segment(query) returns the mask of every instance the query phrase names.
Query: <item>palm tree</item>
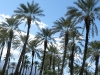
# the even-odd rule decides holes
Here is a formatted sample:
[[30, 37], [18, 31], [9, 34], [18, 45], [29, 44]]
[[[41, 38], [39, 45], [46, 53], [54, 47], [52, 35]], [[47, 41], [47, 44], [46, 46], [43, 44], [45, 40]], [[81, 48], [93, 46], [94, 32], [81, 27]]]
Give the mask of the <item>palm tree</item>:
[[19, 59], [18, 62], [15, 72], [15, 75], [18, 75], [18, 72], [20, 65], [23, 55], [25, 55], [26, 47], [27, 42], [29, 35], [30, 28], [32, 20], [34, 23], [36, 19], [37, 20], [38, 20], [37, 16], [44, 16], [44, 14], [42, 14], [43, 10], [41, 10], [38, 3], [34, 3], [34, 1], [32, 1], [31, 5], [28, 1], [27, 4], [28, 5], [22, 4], [20, 4], [20, 7], [16, 8], [18, 9], [13, 12], [15, 12], [17, 17], [22, 19], [23, 18], [27, 19], [27, 22], [28, 26], [26, 39], [24, 45]]
[[54, 39], [51, 37], [53, 33], [51, 29], [45, 28], [46, 29], [41, 29], [40, 32], [37, 33], [36, 38], [40, 40], [41, 43], [44, 43], [44, 51], [43, 55], [42, 64], [40, 71], [39, 75], [40, 74], [41, 75], [42, 73], [43, 68], [44, 64], [45, 57], [47, 46], [49, 42], [49, 40]]
[[95, 30], [97, 34], [97, 31], [98, 33], [96, 25], [94, 21], [95, 21], [95, 18], [100, 20], [100, 15], [99, 17], [100, 12], [99, 14], [100, 10], [100, 7], [95, 6], [97, 5], [97, 2], [98, 4], [100, 0], [79, 0], [76, 2], [73, 3], [79, 8], [73, 7], [68, 7], [68, 11], [67, 11], [66, 15], [69, 19], [73, 19], [74, 20], [78, 23], [84, 21], [85, 25], [84, 23], [85, 26], [84, 26], [86, 29], [86, 35], [85, 46], [83, 60], [82, 66], [80, 71], [80, 75], [83, 75], [85, 62], [86, 60], [87, 51], [88, 39], [89, 33], [91, 28], [92, 30], [92, 34], [94, 37], [94, 32]]
[[91, 61], [95, 61], [95, 75], [98, 75], [98, 70], [99, 66], [98, 68], [99, 64], [100, 51], [99, 48], [100, 50], [100, 41], [95, 41], [97, 40], [90, 42], [89, 45], [90, 46], [89, 49], [91, 50], [90, 53]]
[[14, 55], [10, 53], [10, 55], [8, 59], [9, 59], [7, 65], [6, 72], [7, 70], [7, 75], [8, 75], [8, 72], [11, 67], [10, 60], [12, 59], [16, 59], [12, 56]]
[[22, 71], [21, 74], [24, 75], [25, 75], [25, 71], [26, 65], [30, 64], [29, 63], [29, 57], [26, 55], [24, 55], [22, 67]]
[[39, 58], [40, 56], [39, 51], [36, 47], [38, 46], [40, 41], [37, 40], [39, 39], [37, 39], [29, 41], [28, 46], [29, 49], [31, 53], [32, 57], [32, 63], [31, 68], [30, 75], [32, 75], [33, 64], [34, 60], [34, 56], [37, 55]]
[[[76, 50], [80, 50], [77, 44], [75, 41], [75, 40], [80, 41], [81, 40], [82, 42], [82, 39], [79, 39], [79, 36], [82, 36], [77, 29], [77, 28], [81, 28], [79, 27], [75, 26], [77, 27], [70, 27], [69, 31], [69, 35], [71, 42], [69, 44], [70, 49], [71, 47], [70, 51], [71, 49], [70, 60], [69, 58], [70, 62], [69, 61], [70, 65], [70, 75], [73, 75], [74, 62], [74, 58], [76, 51]], [[81, 52], [82, 51], [80, 51], [80, 52]]]
[[[3, 21], [1, 25], [2, 29], [6, 32], [3, 32], [3, 35], [6, 35], [6, 37], [5, 38], [9, 37], [8, 38], [8, 45], [7, 52], [6, 56], [5, 61], [2, 72], [1, 74], [4, 75], [6, 68], [9, 58], [10, 55], [11, 45], [14, 35], [14, 30], [19, 31], [18, 26], [21, 22], [15, 17], [12, 16], [11, 18], [6, 18], [6, 21], [4, 23]], [[9, 35], [7, 36], [6, 33], [7, 34]], [[5, 40], [4, 39], [4, 41], [5, 41]]]
[[68, 32], [68, 28], [71, 24], [70, 20], [68, 19], [67, 21], [65, 18], [61, 17], [60, 19], [55, 21], [54, 23], [55, 25], [53, 27], [54, 32], [60, 32], [60, 37], [64, 36], [65, 40], [64, 38], [64, 52], [62, 65], [61, 74], [62, 75], [63, 73], [64, 66], [65, 60], [67, 49], [67, 45], [69, 40], [67, 39], [69, 38], [68, 35], [69, 37]]

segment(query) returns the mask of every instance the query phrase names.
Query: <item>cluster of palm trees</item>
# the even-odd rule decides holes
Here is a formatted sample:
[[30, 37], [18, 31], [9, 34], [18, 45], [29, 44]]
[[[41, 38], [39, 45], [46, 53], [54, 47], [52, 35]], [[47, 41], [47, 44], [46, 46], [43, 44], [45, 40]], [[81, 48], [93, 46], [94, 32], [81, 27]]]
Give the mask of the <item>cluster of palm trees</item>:
[[[7, 52], [6, 55], [4, 59], [5, 62], [1, 71], [0, 72], [1, 75], [9, 75], [9, 73], [8, 73], [10, 68], [12, 68], [12, 72], [10, 75], [27, 75], [27, 71], [29, 75], [37, 75], [37, 68], [38, 70], [39, 75], [63, 75], [66, 71], [66, 74], [75, 75], [98, 75], [100, 71], [99, 56], [100, 58], [100, 41], [97, 40], [93, 41], [89, 41], [90, 31], [91, 31], [93, 38], [95, 32], [98, 36], [98, 30], [95, 21], [96, 19], [100, 20], [100, 6], [97, 6], [100, 0], [77, 0], [77, 1], [73, 3], [77, 6], [75, 7], [73, 7], [71, 6], [67, 8], [67, 13], [66, 11], [65, 17], [62, 17], [54, 22], [54, 26], [53, 24], [52, 28], [45, 28], [39, 29], [39, 30], [35, 36], [36, 37], [30, 38], [30, 30], [32, 22], [35, 22], [33, 23], [38, 24], [37, 21], [40, 21], [38, 17], [40, 16], [44, 16], [43, 11], [39, 6], [39, 4], [32, 1], [32, 3], [27, 2], [27, 5], [23, 4], [20, 4], [20, 8], [19, 6], [14, 12], [15, 14], [9, 18], [7, 18], [1, 23], [0, 24], [0, 62], [2, 57], [3, 51], [6, 47], [7, 51], [6, 49]], [[14, 49], [20, 52], [20, 56], [19, 57], [18, 62], [12, 62], [11, 60], [12, 58], [11, 49]], [[27, 30], [27, 32], [20, 30], [19, 25], [21, 25], [24, 19], [24, 22], [26, 18]], [[57, 41], [53, 36], [57, 33], [58, 33], [60, 38], [60, 41]], [[86, 35], [83, 34], [83, 30], [86, 29]], [[83, 39], [79, 37], [83, 37], [84, 36], [87, 38]], [[39, 59], [38, 60], [37, 62], [35, 58]], [[92, 66], [94, 65], [95, 67]], [[33, 71], [34, 68], [34, 73]]]

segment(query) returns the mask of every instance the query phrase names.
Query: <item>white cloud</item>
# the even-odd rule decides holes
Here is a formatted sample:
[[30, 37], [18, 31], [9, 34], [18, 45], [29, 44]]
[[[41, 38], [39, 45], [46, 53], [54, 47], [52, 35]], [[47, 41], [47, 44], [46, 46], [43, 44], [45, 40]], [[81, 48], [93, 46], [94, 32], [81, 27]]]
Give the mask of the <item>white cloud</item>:
[[[19, 51], [11, 49], [10, 53], [11, 52], [12, 55], [13, 53], [13, 58], [17, 58], [15, 59], [18, 60], [18, 57], [20, 53]], [[8, 48], [4, 47], [2, 57], [2, 61], [6, 55], [7, 51], [7, 49]]]
[[[48, 25], [44, 23], [41, 21], [42, 22], [37, 21], [35, 22], [37, 23], [39, 28], [41, 29], [47, 27]], [[4, 21], [6, 17], [7, 18], [10, 18], [11, 16], [10, 15], [0, 14], [0, 23]], [[26, 20], [22, 21], [24, 23], [28, 20], [24, 19]], [[32, 22], [32, 26], [33, 25], [36, 23], [34, 22]]]
[[63, 37], [60, 38], [56, 36], [54, 36], [54, 39], [57, 41], [61, 41]]
[[8, 15], [0, 14], [0, 23], [3, 22], [4, 22], [5, 18], [10, 18], [10, 16]]
[[79, 39], [84, 40], [85, 38], [83, 36], [79, 36]]
[[10, 18], [10, 16], [8, 15], [0, 14], [0, 18], [1, 16], [4, 20], [6, 18]]
[[48, 25], [42, 22], [36, 21], [36, 23], [37, 23], [39, 28], [42, 29], [42, 28], [46, 28]]

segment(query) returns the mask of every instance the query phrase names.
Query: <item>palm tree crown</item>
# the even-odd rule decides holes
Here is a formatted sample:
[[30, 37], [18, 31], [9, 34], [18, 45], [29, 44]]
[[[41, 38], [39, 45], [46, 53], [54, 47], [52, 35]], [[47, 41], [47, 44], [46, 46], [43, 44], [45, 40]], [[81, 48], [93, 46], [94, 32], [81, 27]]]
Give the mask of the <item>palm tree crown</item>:
[[34, 1], [32, 1], [31, 5], [28, 1], [27, 3], [27, 7], [25, 4], [20, 4], [20, 7], [16, 8], [18, 9], [13, 12], [15, 12], [17, 17], [20, 18], [22, 18], [27, 19], [27, 23], [30, 24], [31, 24], [31, 21], [35, 22], [33, 21], [38, 20], [40, 20], [35, 16], [44, 16], [43, 12], [42, 14], [43, 10], [41, 10], [38, 3], [34, 3]]

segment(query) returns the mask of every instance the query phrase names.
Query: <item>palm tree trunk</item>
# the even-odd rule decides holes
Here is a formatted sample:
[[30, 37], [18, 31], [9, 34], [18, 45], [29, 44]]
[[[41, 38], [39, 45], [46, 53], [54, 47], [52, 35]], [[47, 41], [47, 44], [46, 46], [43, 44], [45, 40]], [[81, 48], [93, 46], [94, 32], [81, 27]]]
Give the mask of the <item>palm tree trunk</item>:
[[8, 47], [6, 57], [5, 61], [1, 75], [5, 75], [5, 69], [6, 71], [7, 64], [9, 60], [10, 54], [11, 44], [13, 36], [13, 31], [11, 29], [10, 34], [10, 41], [8, 41]]
[[53, 74], [55, 75], [55, 56], [54, 54], [53, 63]]
[[24, 71], [25, 67], [23, 65], [22, 75], [24, 75]]
[[95, 63], [96, 68], [95, 69], [95, 75], [98, 75], [98, 66], [99, 60], [99, 56], [98, 54], [95, 58], [96, 62]]
[[26, 75], [28, 71], [27, 70], [27, 66], [26, 68], [25, 75]]
[[34, 54], [34, 49], [32, 52], [32, 64], [31, 68], [30, 75], [32, 75], [33, 66]]
[[60, 69], [59, 65], [60, 67], [60, 63], [58, 61], [58, 75], [61, 75], [59, 73]]
[[36, 65], [35, 67], [35, 71], [34, 75], [36, 75]]
[[0, 57], [0, 61], [1, 63], [1, 59], [4, 47], [5, 43], [4, 41], [1, 46], [2, 47]]
[[8, 75], [8, 71], [10, 67], [10, 58], [9, 56], [8, 64], [7, 71], [7, 75]]
[[[49, 68], [47, 68], [51, 71], [51, 67], [52, 61], [52, 53], [50, 56], [49, 62], [50, 60]], [[51, 73], [50, 71], [50, 75], [51, 75]]]
[[52, 53], [50, 56], [50, 61], [49, 70], [51, 70], [51, 66], [52, 60]]
[[16, 67], [14, 75], [18, 75], [18, 73], [20, 65], [22, 58], [25, 54], [27, 41], [28, 41], [29, 34], [31, 22], [29, 19], [28, 23], [28, 27], [26, 39], [21, 53], [20, 57], [18, 61], [17, 67]]
[[23, 66], [23, 62], [24, 62], [22, 59], [22, 63], [20, 69], [19, 74], [21, 74]]
[[69, 60], [71, 60], [70, 71], [70, 75], [73, 75], [73, 68], [74, 56], [74, 52], [75, 44], [73, 44], [72, 49], [71, 59]]
[[65, 61], [67, 49], [68, 39], [68, 30], [65, 34], [65, 46], [63, 58], [63, 61], [61, 70], [61, 74], [60, 75], [64, 74], [63, 73], [63, 70]]
[[40, 74], [38, 75], [42, 75], [42, 72], [44, 64], [45, 57], [47, 45], [47, 40], [45, 40], [44, 43], [44, 53], [43, 57], [42, 64], [40, 71]]
[[85, 46], [84, 52], [83, 63], [81, 68], [80, 73], [79, 75], [83, 75], [85, 63], [86, 59], [87, 51], [88, 45], [87, 47], [88, 43], [88, 38], [90, 26], [90, 20], [88, 16], [85, 18], [86, 31], [86, 35]]

